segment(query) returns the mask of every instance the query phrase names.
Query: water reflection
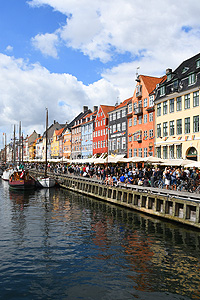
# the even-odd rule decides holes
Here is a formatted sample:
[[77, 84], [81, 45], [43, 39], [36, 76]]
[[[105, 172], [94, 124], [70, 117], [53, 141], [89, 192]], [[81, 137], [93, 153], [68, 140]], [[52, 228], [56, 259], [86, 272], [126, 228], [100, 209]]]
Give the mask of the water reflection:
[[200, 255], [199, 251], [200, 233], [186, 227], [182, 228], [174, 223], [165, 222], [128, 210], [63, 190], [54, 189], [31, 191], [27, 193], [17, 193], [7, 190], [6, 186], [0, 185], [0, 192], [3, 198], [0, 214], [1, 231], [0, 240], [0, 288], [1, 292], [0, 299], [96, 299], [124, 299], [199, 299], [199, 267]]

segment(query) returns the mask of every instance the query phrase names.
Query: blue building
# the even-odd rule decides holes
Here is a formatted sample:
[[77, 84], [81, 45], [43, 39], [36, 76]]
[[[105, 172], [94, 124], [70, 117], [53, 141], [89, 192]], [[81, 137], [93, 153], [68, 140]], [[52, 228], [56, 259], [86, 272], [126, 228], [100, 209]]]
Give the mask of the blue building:
[[99, 107], [95, 106], [94, 105], [93, 112], [86, 115], [83, 119], [82, 125], [81, 128], [81, 144], [82, 158], [84, 159], [92, 157], [93, 153], [93, 139], [94, 121]]

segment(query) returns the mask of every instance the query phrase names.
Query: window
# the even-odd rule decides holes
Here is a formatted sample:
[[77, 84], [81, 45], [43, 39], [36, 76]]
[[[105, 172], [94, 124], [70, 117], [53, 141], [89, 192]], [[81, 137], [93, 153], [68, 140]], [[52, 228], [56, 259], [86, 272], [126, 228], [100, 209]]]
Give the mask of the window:
[[113, 113], [113, 120], [116, 120], [116, 113]]
[[145, 114], [144, 117], [144, 123], [147, 123], [147, 114]]
[[129, 157], [132, 157], [132, 149], [129, 149]]
[[154, 96], [153, 95], [149, 97], [149, 105], [151, 108], [154, 104]]
[[162, 86], [160, 89], [160, 96], [166, 95], [165, 94], [165, 86]]
[[177, 102], [176, 109], [177, 111], [181, 111], [182, 109], [182, 98], [181, 97], [177, 97]]
[[157, 147], [157, 157], [160, 158], [161, 158], [161, 147]]
[[157, 124], [157, 136], [158, 138], [161, 137], [161, 124]]
[[182, 158], [182, 145], [177, 145], [176, 148], [176, 158], [178, 159]]
[[109, 120], [112, 121], [112, 114], [109, 115]]
[[113, 124], [113, 133], [117, 132], [116, 131], [116, 124]]
[[122, 125], [122, 131], [126, 130], [126, 122], [123, 122]]
[[193, 119], [193, 132], [196, 133], [194, 132], [199, 132], [199, 114], [198, 116], [194, 116]]
[[170, 113], [174, 112], [174, 99], [170, 99]]
[[153, 138], [153, 129], [150, 129], [149, 132], [149, 137], [152, 138]]
[[190, 132], [190, 117], [186, 117], [188, 118], [185, 118], [185, 134], [191, 133]]
[[134, 126], [137, 125], [137, 117], [134, 117]]
[[132, 118], [130, 118], [129, 121], [129, 127], [133, 126], [132, 125]]
[[157, 106], [157, 116], [161, 116], [161, 104], [160, 102]]
[[149, 122], [153, 122], [153, 113], [149, 113]]
[[163, 104], [163, 115], [167, 114], [167, 101], [164, 101]]
[[105, 125], [105, 119], [103, 119], [103, 125]]
[[137, 157], [137, 148], [134, 148], [134, 157]]
[[147, 107], [147, 98], [145, 98], [144, 101], [144, 107]]
[[131, 113], [132, 111], [132, 103], [128, 104], [128, 113]]
[[188, 85], [191, 85], [195, 83], [196, 79], [196, 77], [194, 73], [190, 75], [189, 76], [188, 81]]
[[196, 61], [196, 67], [199, 68], [200, 66], [200, 59]]
[[170, 134], [171, 136], [174, 135], [174, 121], [170, 121]]
[[189, 109], [190, 107], [190, 94], [186, 94], [188, 95], [185, 95], [185, 109]]
[[147, 148], [144, 148], [144, 157], [147, 157]]
[[182, 119], [178, 119], [177, 122], [177, 135], [182, 134]]
[[117, 149], [120, 149], [120, 143], [121, 145], [120, 139], [121, 138], [117, 138]]
[[126, 115], [126, 109], [123, 109], [122, 112], [122, 117], [125, 117]]
[[132, 135], [129, 135], [129, 142], [132, 142]]
[[195, 92], [193, 94], [193, 107], [195, 107], [199, 106], [199, 91]]
[[163, 158], [166, 159], [168, 158], [168, 147], [167, 146], [163, 146]]
[[117, 124], [117, 130], [118, 132], [121, 131], [121, 124], [119, 124], [121, 123]]
[[138, 118], [139, 121], [139, 124], [142, 124], [142, 116], [139, 116], [139, 120]]
[[171, 145], [169, 148], [169, 157], [170, 159], [174, 159], [174, 145]]
[[168, 73], [167, 76], [167, 81], [170, 81], [172, 77], [172, 73]]
[[117, 119], [120, 119], [121, 115], [121, 111], [118, 111], [117, 114]]
[[142, 148], [139, 148], [138, 151], [138, 156], [141, 157], [142, 157]]
[[144, 137], [147, 137], [147, 130], [145, 130], [144, 133]]
[[126, 149], [126, 137], [123, 137], [122, 140], [122, 149]]
[[168, 135], [168, 126], [167, 122], [164, 122], [163, 125], [163, 135], [164, 137]]

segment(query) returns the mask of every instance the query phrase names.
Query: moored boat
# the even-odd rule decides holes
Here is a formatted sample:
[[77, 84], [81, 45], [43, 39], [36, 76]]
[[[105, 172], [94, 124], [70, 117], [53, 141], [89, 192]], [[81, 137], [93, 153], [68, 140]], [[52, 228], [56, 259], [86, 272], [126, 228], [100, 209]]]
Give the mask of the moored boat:
[[3, 180], [8, 181], [9, 181], [9, 177], [13, 174], [14, 170], [12, 167], [10, 168], [9, 168], [3, 171], [3, 173], [1, 177]]
[[30, 175], [28, 171], [22, 170], [17, 170], [19, 171], [14, 171], [13, 174], [10, 175], [9, 182], [9, 187], [13, 189], [23, 190], [26, 189], [30, 189], [35, 187], [35, 182], [34, 178]]
[[44, 178], [40, 177], [42, 178], [37, 178], [37, 182], [38, 186], [45, 188], [49, 188], [55, 186], [56, 183], [54, 179], [49, 177], [42, 177]]

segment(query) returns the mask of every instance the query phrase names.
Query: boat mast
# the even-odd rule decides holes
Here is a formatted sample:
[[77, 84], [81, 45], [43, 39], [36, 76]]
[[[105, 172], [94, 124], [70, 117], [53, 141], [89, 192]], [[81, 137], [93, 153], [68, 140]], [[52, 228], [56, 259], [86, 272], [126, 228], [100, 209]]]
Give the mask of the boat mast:
[[48, 129], [48, 110], [46, 107], [46, 138], [45, 153], [45, 177], [47, 177], [47, 149], [48, 135], [47, 133]]
[[15, 167], [16, 158], [16, 154], [15, 149], [16, 151], [15, 146], [15, 123], [14, 126], [14, 135], [13, 148], [13, 162]]
[[6, 163], [7, 159], [6, 155], [7, 157], [7, 151], [6, 138], [6, 133], [4, 134], [5, 136], [5, 165]]
[[21, 120], [19, 123], [19, 148], [18, 146], [19, 150], [19, 166], [21, 162]]

